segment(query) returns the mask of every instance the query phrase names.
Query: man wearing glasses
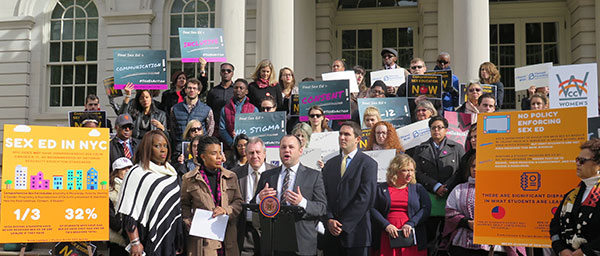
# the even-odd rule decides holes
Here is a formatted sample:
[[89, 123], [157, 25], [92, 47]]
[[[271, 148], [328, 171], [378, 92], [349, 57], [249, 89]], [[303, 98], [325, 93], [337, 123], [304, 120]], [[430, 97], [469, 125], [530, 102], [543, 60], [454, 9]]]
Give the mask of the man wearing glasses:
[[[452, 82], [451, 87], [443, 88], [444, 90], [442, 97], [442, 103], [444, 110], [454, 111], [454, 108], [458, 106], [459, 98], [458, 94], [459, 86], [459, 79], [453, 72], [452, 77]], [[441, 52], [438, 56], [434, 70], [451, 70], [450, 63], [451, 61], [450, 54], [446, 52]]]
[[221, 110], [230, 100], [234, 94], [233, 84], [234, 66], [229, 63], [222, 63], [220, 66], [220, 70], [221, 82], [210, 90], [207, 96], [206, 103], [212, 110], [215, 116], [215, 120], [220, 120], [220, 114]]
[[426, 223], [428, 250], [433, 251], [441, 232], [441, 228], [444, 226], [445, 206], [448, 193], [456, 186], [460, 179], [459, 164], [461, 159], [465, 152], [462, 146], [446, 137], [448, 126], [448, 120], [441, 116], [434, 116], [429, 121], [429, 125], [431, 138], [418, 146], [415, 150], [413, 157], [416, 163], [415, 173], [417, 182], [423, 185], [429, 193], [432, 204], [431, 214]]
[[184, 90], [186, 96], [184, 101], [176, 104], [172, 108], [169, 123], [169, 127], [173, 135], [172, 139], [174, 143], [171, 145], [180, 145], [183, 139], [182, 136], [188, 122], [192, 120], [197, 120], [201, 122], [204, 129], [204, 134], [210, 136], [213, 134], [215, 123], [212, 109], [207, 105], [199, 100], [199, 94], [202, 89], [202, 86], [199, 80], [195, 78], [187, 80]]
[[220, 110], [219, 129], [219, 135], [224, 144], [233, 148], [234, 139], [236, 135], [234, 130], [235, 126], [235, 115], [239, 113], [257, 113], [258, 109], [251, 103], [247, 96], [248, 92], [248, 82], [244, 79], [237, 79], [233, 86], [233, 96], [225, 106]]
[[132, 160], [137, 147], [140, 141], [131, 137], [133, 125], [132, 118], [129, 114], [122, 114], [117, 117], [115, 124], [116, 135], [110, 142], [109, 154], [110, 166], [112, 166], [112, 164], [117, 158], [125, 157]]
[[[396, 63], [398, 54], [396, 50], [392, 48], [383, 48], [381, 52], [382, 59], [383, 69], [400, 69], [401, 67]], [[396, 88], [391, 86], [388, 86], [386, 90], [386, 96], [391, 97], [393, 97], [396, 93]], [[405, 76], [407, 75], [406, 73]]]

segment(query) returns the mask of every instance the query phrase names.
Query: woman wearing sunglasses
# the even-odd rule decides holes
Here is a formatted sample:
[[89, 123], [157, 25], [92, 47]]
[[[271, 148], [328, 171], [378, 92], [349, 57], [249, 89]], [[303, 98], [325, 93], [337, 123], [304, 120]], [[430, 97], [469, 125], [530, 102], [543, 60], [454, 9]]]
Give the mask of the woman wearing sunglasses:
[[325, 132], [331, 131], [331, 130], [328, 124], [329, 120], [329, 119], [325, 118], [323, 109], [319, 106], [318, 105], [314, 105], [309, 108], [309, 120], [312, 131], [312, 133], [316, 133]]
[[576, 174], [581, 180], [577, 187], [568, 192], [558, 206], [553, 218], [550, 223], [550, 234], [552, 242], [552, 248], [559, 256], [568, 255], [599, 255], [600, 249], [600, 206], [600, 139], [595, 138], [585, 142], [580, 147], [581, 151], [575, 160], [576, 168]]
[[467, 92], [467, 99], [463, 105], [459, 107], [456, 111], [462, 113], [472, 113], [476, 114], [480, 112], [477, 110], [478, 102], [479, 97], [483, 94], [483, 90], [480, 83], [478, 82], [470, 82], [467, 86], [466, 90]]

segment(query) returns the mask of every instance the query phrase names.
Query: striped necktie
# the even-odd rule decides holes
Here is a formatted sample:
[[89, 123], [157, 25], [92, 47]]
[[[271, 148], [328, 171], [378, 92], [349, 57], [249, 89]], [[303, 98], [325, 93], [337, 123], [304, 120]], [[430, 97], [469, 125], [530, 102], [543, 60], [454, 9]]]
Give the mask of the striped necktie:
[[124, 153], [125, 157], [126, 157], [130, 159], [132, 158], [132, 157], [129, 147], [128, 147], [126, 142], [124, 140], [123, 143]]

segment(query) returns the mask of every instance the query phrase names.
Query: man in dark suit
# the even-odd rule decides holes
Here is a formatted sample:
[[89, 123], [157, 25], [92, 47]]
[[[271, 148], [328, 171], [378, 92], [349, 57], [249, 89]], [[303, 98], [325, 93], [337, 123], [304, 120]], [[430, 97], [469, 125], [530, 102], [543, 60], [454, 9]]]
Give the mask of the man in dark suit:
[[115, 124], [116, 136], [110, 141], [109, 154], [110, 166], [112, 166], [112, 163], [117, 159], [121, 157], [126, 157], [131, 160], [133, 160], [133, 157], [139, 143], [139, 140], [131, 137], [132, 133], [133, 123], [132, 117], [128, 114], [122, 114], [117, 117]]
[[323, 176], [327, 197], [327, 215], [324, 221], [328, 230], [325, 235], [324, 243], [324, 255], [368, 255], [371, 244], [371, 221], [370, 210], [374, 204], [377, 181], [377, 163], [371, 158], [358, 150], [358, 144], [361, 138], [361, 128], [356, 122], [344, 122], [339, 131], [339, 143], [342, 153], [327, 161], [323, 169]]
[[[257, 199], [260, 200], [268, 196], [277, 196], [282, 204], [301, 206], [306, 212], [303, 217], [295, 222], [296, 235], [298, 250], [295, 255], [317, 255], [317, 234], [316, 227], [318, 219], [325, 215], [327, 203], [323, 181], [321, 174], [319, 171], [306, 167], [300, 164], [300, 159], [303, 149], [299, 138], [293, 135], [286, 135], [280, 141], [280, 158], [283, 166], [266, 171], [261, 177], [259, 182]], [[290, 253], [280, 252], [276, 252], [276, 255], [287, 255]]]
[[[259, 137], [254, 137], [249, 139], [246, 149], [248, 162], [244, 165], [233, 168], [232, 171], [237, 175], [240, 186], [241, 193], [245, 203], [249, 203], [253, 201], [259, 179], [262, 174], [267, 170], [275, 168], [277, 166], [265, 163], [266, 149], [263, 141]], [[243, 210], [238, 219], [238, 224], [237, 228], [238, 234], [238, 244], [240, 249], [241, 255], [260, 255], [260, 237], [258, 217], [258, 213]]]

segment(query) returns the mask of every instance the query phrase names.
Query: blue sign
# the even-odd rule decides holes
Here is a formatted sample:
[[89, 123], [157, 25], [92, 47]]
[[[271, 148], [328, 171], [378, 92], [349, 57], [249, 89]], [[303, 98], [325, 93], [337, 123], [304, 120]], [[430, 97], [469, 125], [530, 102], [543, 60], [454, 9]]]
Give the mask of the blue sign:
[[223, 28], [179, 28], [179, 36], [181, 56], [182, 62], [186, 63], [191, 62], [199, 62], [199, 58], [203, 58], [208, 62], [226, 62], [225, 49], [225, 44], [223, 38]]
[[234, 130], [236, 135], [245, 134], [249, 137], [260, 137], [264, 142], [266, 147], [278, 147], [280, 140], [286, 133], [286, 111], [279, 111], [277, 112], [264, 112], [243, 114], [239, 113], [235, 115], [235, 126]]
[[358, 98], [358, 106], [360, 118], [361, 126], [362, 129], [368, 128], [364, 124], [364, 113], [366, 108], [370, 106], [376, 107], [380, 111], [381, 120], [389, 122], [396, 128], [402, 127], [411, 123], [411, 119], [410, 112], [408, 106], [408, 102], [407, 98], [403, 97], [393, 97], [389, 98]]
[[135, 89], [168, 89], [166, 59], [166, 50], [114, 50], [114, 89], [123, 89], [127, 83], [132, 83]]
[[300, 116], [300, 121], [308, 121], [308, 111], [312, 106], [317, 105], [323, 109], [325, 117], [331, 120], [341, 120], [350, 119], [351, 115], [350, 110], [349, 80], [331, 80], [329, 81], [316, 81], [302, 82], [299, 84]]

